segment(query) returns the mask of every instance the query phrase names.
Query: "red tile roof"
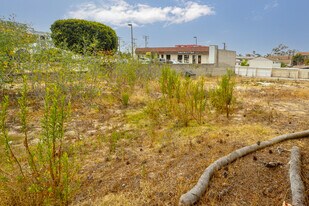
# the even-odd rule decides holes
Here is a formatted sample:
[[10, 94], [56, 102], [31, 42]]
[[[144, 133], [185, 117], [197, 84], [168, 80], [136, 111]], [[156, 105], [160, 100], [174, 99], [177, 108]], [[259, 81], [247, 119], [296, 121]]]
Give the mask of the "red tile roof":
[[309, 52], [298, 52], [298, 54], [300, 54], [304, 56], [309, 56]]
[[209, 50], [209, 47], [207, 46], [193, 45], [177, 45], [174, 47], [161, 47], [143, 48], [136, 48], [135, 53], [138, 54], [144, 54], [148, 52], [150, 52], [160, 54], [169, 54], [188, 53], [195, 53], [204, 54], [208, 54]]
[[273, 60], [288, 60], [292, 59], [292, 56], [267, 56], [266, 58]]

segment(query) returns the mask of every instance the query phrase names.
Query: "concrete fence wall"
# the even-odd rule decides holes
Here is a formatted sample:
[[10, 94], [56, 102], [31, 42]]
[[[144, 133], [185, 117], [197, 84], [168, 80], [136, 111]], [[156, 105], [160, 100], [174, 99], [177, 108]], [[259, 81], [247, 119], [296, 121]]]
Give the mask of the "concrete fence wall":
[[220, 76], [225, 75], [228, 69], [234, 70], [237, 75], [249, 77], [270, 77], [281, 78], [302, 79], [309, 79], [309, 69], [282, 68], [278, 69], [276, 68], [270, 69], [272, 68], [255, 68], [243, 66], [237, 66], [233, 68], [227, 66], [225, 67], [217, 67], [212, 64], [172, 64], [169, 66], [177, 72], [183, 74], [187, 72], [191, 72], [199, 76]]
[[[215, 67], [215, 65], [211, 64], [172, 64], [170, 65], [172, 69], [176, 70], [176, 72], [184, 74], [186, 72], [191, 72], [197, 75], [198, 76], [221, 76], [225, 74], [226, 74], [228, 67]], [[229, 68], [233, 70], [235, 69], [233, 68]]]
[[309, 69], [305, 69], [287, 68], [271, 68], [257, 68], [241, 66], [236, 66], [235, 69], [235, 74], [242, 76], [253, 77], [272, 77], [283, 78], [302, 79], [309, 79]]

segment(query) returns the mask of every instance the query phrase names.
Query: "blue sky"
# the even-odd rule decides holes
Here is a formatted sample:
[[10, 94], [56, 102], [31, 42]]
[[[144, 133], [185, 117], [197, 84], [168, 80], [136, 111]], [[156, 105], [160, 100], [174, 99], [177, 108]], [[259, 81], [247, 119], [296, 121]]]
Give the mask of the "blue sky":
[[148, 46], [152, 47], [165, 46], [173, 46], [177, 44], [195, 44], [195, 35], [200, 45], [219, 45], [220, 49], [226, 41], [227, 48], [242, 54], [255, 52], [263, 55], [270, 53], [272, 49], [281, 43], [299, 51], [309, 51], [309, 29], [308, 25], [309, 15], [309, 0], [303, 0], [188, 0], [172, 0], [168, 1], [150, 0], [137, 1], [133, 0], [0, 0], [0, 16], [7, 18], [14, 13], [17, 21], [29, 24], [39, 31], [49, 31], [50, 26], [56, 19], [73, 18], [79, 18], [98, 21], [112, 27], [121, 38], [122, 51], [130, 49], [130, 28], [126, 25], [133, 22], [134, 34], [138, 48], [144, 46], [143, 36], [149, 36]]

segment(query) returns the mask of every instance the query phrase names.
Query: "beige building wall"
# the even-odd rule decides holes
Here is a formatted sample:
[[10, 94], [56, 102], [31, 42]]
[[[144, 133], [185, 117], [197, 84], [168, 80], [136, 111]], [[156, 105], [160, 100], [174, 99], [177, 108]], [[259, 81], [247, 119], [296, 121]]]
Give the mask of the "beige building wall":
[[229, 67], [234, 68], [236, 63], [236, 53], [235, 51], [225, 50], [218, 49], [218, 66], [221, 67]]

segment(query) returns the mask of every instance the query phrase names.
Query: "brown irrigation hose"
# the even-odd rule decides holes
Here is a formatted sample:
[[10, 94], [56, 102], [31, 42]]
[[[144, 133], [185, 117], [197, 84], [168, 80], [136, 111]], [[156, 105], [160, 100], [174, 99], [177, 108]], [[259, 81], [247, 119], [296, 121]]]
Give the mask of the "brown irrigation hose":
[[309, 137], [309, 130], [305, 130], [305, 131], [278, 136], [270, 140], [261, 142], [248, 146], [242, 148], [234, 151], [226, 156], [223, 157], [217, 160], [207, 167], [200, 178], [195, 186], [189, 191], [181, 196], [179, 201], [179, 205], [192, 205], [198, 201], [205, 192], [215, 171], [219, 170], [226, 165], [229, 164], [239, 158], [244, 156], [248, 154], [264, 148], [286, 140]]
[[301, 155], [298, 147], [294, 146], [291, 151], [290, 167], [289, 171], [291, 188], [292, 196], [292, 205], [295, 206], [305, 206], [305, 187], [303, 182], [301, 178]]

